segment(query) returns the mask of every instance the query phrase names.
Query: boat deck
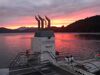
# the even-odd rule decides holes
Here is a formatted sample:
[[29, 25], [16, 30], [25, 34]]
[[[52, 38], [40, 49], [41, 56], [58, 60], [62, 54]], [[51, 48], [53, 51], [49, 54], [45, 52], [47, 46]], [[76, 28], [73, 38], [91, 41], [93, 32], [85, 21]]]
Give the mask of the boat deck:
[[19, 75], [17, 74], [24, 75], [75, 75], [67, 71], [56, 65], [48, 63], [46, 63], [41, 65], [40, 65], [28, 68], [19, 69], [15, 70], [12, 70], [9, 75]]

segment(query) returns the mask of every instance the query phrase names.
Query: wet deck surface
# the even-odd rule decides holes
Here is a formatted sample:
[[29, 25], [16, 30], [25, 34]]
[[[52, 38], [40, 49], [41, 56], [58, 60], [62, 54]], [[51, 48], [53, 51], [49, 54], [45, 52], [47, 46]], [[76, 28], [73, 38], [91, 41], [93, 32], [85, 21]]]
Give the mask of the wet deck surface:
[[22, 74], [25, 75], [42, 75], [42, 74], [38, 72], [34, 72], [34, 73]]
[[53, 65], [51, 65], [52, 68], [58, 73], [60, 74], [58, 75], [75, 75], [69, 72], [70, 71], [65, 70], [60, 67]]
[[[34, 67], [34, 69], [32, 68], [31, 71], [30, 70], [28, 72], [26, 72], [26, 69], [25, 72], [24, 71], [19, 71], [20, 73], [19, 73], [20, 75], [73, 75], [73, 74], [61, 68], [52, 64], [49, 64], [49, 65], [47, 64], [46, 65], [38, 66], [38, 67]], [[13, 73], [11, 75], [17, 75], [18, 74], [18, 72], [15, 72], [15, 74]], [[21, 72], [23, 72], [22, 74]], [[33, 70], [33, 71], [32, 70]], [[25, 72], [26, 72], [26, 73]]]

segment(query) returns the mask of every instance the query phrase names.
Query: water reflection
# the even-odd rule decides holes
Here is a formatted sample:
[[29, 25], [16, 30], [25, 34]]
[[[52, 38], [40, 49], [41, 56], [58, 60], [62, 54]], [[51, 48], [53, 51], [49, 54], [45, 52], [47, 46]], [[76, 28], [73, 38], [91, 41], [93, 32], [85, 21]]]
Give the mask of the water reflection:
[[[83, 34], [76, 34], [60, 33], [55, 33], [55, 40], [56, 38], [55, 42], [56, 50], [61, 51], [59, 52], [64, 52], [68, 54], [70, 54], [74, 56], [75, 56], [76, 59], [83, 59], [92, 58], [97, 50], [100, 50], [99, 48], [100, 46], [100, 38], [99, 40], [98, 36], [99, 38], [100, 36], [100, 34], [92, 34], [92, 38], [90, 35], [89, 39], [86, 34], [86, 36]], [[18, 33], [20, 34], [16, 33], [15, 34], [13, 33], [11, 34], [0, 34], [0, 61], [1, 59], [0, 63], [0, 67], [6, 67], [9, 63], [12, 58], [19, 52], [25, 51], [26, 49], [30, 49], [31, 47], [31, 39], [34, 35], [34, 33]], [[96, 39], [93, 37], [97, 37]]]
[[0, 37], [0, 60], [3, 60], [1, 61], [0, 62], [0, 67], [4, 67], [8, 65], [8, 61], [9, 63], [11, 58], [12, 59], [18, 52], [21, 52], [25, 50], [30, 48], [30, 43], [31, 39], [27, 39], [27, 36], [30, 37], [34, 36], [32, 35], [34, 34], [27, 35], [29, 34], [8, 34], [10, 35], [6, 34], [1, 34]]
[[[96, 37], [100, 37], [100, 34], [96, 35], [98, 34], [94, 35], [96, 34], [90, 34], [92, 35], [91, 39], [90, 37], [88, 38], [86, 33], [86, 37], [85, 34], [56, 34], [56, 49], [61, 52], [66, 52], [64, 53], [70, 54], [76, 57], [76, 59], [82, 59], [80, 60], [84, 59], [93, 58], [96, 52], [96, 51], [100, 51], [99, 46], [100, 48], [100, 38], [97, 40], [96, 41]], [[80, 36], [80, 35], [84, 35], [85, 36]], [[82, 38], [85, 37], [84, 39]]]

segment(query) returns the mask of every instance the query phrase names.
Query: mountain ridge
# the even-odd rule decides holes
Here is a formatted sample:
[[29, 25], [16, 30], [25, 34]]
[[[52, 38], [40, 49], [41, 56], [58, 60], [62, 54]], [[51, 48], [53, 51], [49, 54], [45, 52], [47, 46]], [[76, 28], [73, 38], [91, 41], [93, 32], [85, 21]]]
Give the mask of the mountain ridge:
[[84, 19], [79, 20], [67, 26], [66, 29], [68, 32], [100, 32], [100, 15], [96, 15], [96, 16], [89, 17]]
[[[96, 15], [94, 16], [88, 17], [84, 19], [82, 19], [72, 23], [65, 27], [64, 26], [60, 27], [51, 27], [50, 29], [54, 31], [55, 32], [80, 32], [85, 33], [83, 32], [87, 33], [86, 32], [90, 33], [91, 32], [95, 33], [100, 32], [100, 15]], [[14, 30], [2, 27], [0, 29], [0, 33], [15, 33], [19, 32], [17, 33], [24, 32], [34, 32], [38, 29], [37, 28], [31, 27], [21, 27], [17, 29], [12, 29]]]

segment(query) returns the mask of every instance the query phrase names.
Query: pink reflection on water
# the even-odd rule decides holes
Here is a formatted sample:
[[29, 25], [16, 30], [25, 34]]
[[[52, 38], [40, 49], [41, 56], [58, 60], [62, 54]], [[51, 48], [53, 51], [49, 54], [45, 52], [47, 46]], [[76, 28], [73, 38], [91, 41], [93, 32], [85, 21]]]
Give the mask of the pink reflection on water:
[[3, 34], [1, 38], [0, 36], [1, 39], [0, 40], [2, 43], [0, 43], [3, 47], [2, 48], [5, 52], [6, 50], [6, 53], [12, 54], [16, 54], [16, 53], [24, 51], [31, 48], [30, 45], [31, 47], [31, 42], [30, 44], [31, 40], [31, 37], [34, 35], [30, 34], [11, 34], [7, 35], [9, 34], [4, 34], [4, 36]]
[[[71, 46], [71, 48], [75, 46], [76, 45], [74, 45], [70, 42], [68, 41], [71, 40], [77, 40], [76, 36], [75, 35], [65, 34], [63, 33], [59, 34], [60, 33], [56, 34], [55, 41], [56, 39], [55, 43], [56, 41], [56, 48], [60, 48], [56, 50], [60, 51], [63, 46], [63, 50], [64, 48], [64, 46], [68, 46], [70, 48]], [[68, 42], [70, 43], [67, 43]]]
[[90, 40], [82, 40], [78, 38], [76, 34], [56, 34], [56, 42], [55, 40], [56, 44], [56, 50], [60, 52], [66, 53], [68, 55], [74, 55], [77, 59], [81, 59], [92, 58], [94, 56], [95, 52], [95, 49], [96, 51], [99, 47], [100, 42], [98, 40], [98, 44], [97, 46], [97, 42], [96, 42], [92, 40], [88, 41]]

